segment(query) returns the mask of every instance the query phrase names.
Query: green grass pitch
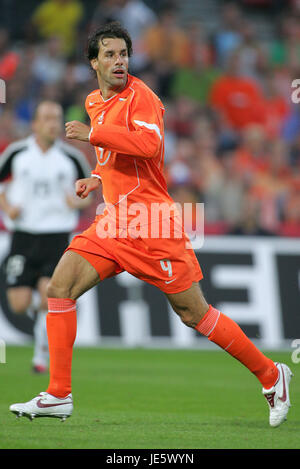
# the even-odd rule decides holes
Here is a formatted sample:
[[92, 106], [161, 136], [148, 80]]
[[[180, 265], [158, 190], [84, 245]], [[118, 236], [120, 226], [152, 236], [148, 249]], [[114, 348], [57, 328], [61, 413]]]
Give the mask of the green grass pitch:
[[31, 422], [25, 418], [18, 419], [7, 409], [11, 403], [28, 401], [47, 388], [48, 376], [32, 375], [30, 369], [32, 347], [9, 347], [6, 351], [6, 364], [0, 364], [1, 397], [0, 402], [0, 449], [7, 449], [231, 449], [299, 449], [300, 401], [300, 364], [291, 363], [291, 352], [266, 353], [273, 359], [287, 363], [295, 374], [291, 384], [291, 407], [288, 420], [278, 428], [269, 428], [267, 403], [261, 393], [260, 383], [249, 371], [223, 351], [80, 348], [74, 348], [73, 370], [74, 415], [63, 423], [58, 419], [39, 418]]

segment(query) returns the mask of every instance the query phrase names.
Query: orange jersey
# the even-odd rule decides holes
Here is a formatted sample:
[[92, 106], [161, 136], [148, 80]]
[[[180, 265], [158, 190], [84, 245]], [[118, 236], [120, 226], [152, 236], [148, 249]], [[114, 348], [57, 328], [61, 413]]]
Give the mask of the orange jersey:
[[127, 206], [133, 203], [142, 203], [147, 205], [152, 202], [173, 204], [173, 202], [167, 191], [167, 185], [163, 174], [164, 156], [164, 127], [163, 120], [164, 108], [159, 98], [138, 78], [128, 75], [128, 82], [123, 91], [106, 100], [101, 97], [100, 90], [96, 90], [89, 94], [86, 100], [86, 109], [91, 121], [90, 143], [95, 146], [97, 158], [97, 165], [92, 174], [101, 178], [103, 189], [103, 196], [106, 204], [117, 205], [126, 198]]
[[[101, 280], [121, 272], [125, 270], [138, 278], [156, 286], [166, 293], [176, 293], [187, 289], [202, 278], [202, 272], [188, 238], [183, 230], [182, 223], [176, 218], [178, 214], [174, 202], [168, 193], [163, 171], [164, 155], [164, 130], [163, 121], [164, 107], [159, 99], [141, 80], [129, 75], [127, 84], [123, 91], [104, 101], [98, 89], [88, 95], [86, 102], [86, 108], [91, 120], [90, 143], [96, 147], [97, 165], [92, 174], [102, 180], [104, 198], [106, 205], [103, 214], [96, 216], [93, 224], [86, 230], [74, 238], [68, 248], [85, 258], [98, 272]], [[167, 210], [160, 213], [159, 218], [153, 219], [152, 213], [153, 205], [166, 206]], [[142, 205], [146, 210], [141, 218], [136, 215], [133, 205], [138, 212]], [[113, 219], [115, 215], [117, 220], [115, 233], [113, 227]], [[107, 219], [109, 228], [105, 229]], [[124, 217], [124, 200], [126, 212]]]

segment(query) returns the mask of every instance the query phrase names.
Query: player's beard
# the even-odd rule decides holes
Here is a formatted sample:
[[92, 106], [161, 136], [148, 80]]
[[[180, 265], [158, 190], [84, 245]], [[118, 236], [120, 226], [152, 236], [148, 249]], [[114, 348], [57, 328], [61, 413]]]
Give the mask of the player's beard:
[[128, 77], [128, 71], [124, 69], [124, 76], [121, 77], [123, 78], [118, 78], [114, 75], [113, 71], [103, 73], [105, 71], [99, 72], [99, 70], [97, 74], [99, 86], [103, 93], [104, 90], [109, 90], [115, 93], [117, 92], [121, 92], [125, 87], [127, 83]]
[[126, 86], [128, 75], [128, 71], [124, 69], [123, 70], [123, 75], [119, 77], [116, 76], [113, 71], [110, 74], [110, 83], [112, 87], [112, 89], [116, 90], [120, 90], [124, 88]]

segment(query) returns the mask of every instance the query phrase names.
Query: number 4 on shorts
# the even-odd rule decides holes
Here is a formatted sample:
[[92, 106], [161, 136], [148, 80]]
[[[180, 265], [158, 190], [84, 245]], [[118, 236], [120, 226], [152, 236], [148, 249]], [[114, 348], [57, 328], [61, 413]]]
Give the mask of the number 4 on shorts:
[[161, 260], [160, 262], [162, 270], [165, 272], [168, 272], [168, 277], [171, 278], [172, 276], [172, 268], [171, 261], [169, 260]]

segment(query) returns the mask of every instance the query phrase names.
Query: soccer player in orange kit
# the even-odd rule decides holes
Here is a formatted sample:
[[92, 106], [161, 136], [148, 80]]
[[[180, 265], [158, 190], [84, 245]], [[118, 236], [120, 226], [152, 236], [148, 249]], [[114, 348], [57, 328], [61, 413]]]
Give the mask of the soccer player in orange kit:
[[[276, 427], [285, 420], [290, 406], [289, 393], [289, 384], [292, 374], [287, 365], [274, 362], [263, 354], [246, 336], [235, 322], [207, 303], [199, 284], [203, 274], [185, 233], [179, 229], [174, 235], [164, 236], [164, 220], [160, 223], [158, 236], [151, 236], [154, 221], [150, 217], [152, 205], [158, 203], [170, 208], [175, 204], [168, 193], [163, 173], [164, 143], [163, 112], [164, 108], [159, 98], [139, 79], [128, 73], [129, 58], [132, 52], [131, 38], [119, 23], [111, 23], [102, 27], [91, 36], [88, 43], [88, 59], [98, 78], [99, 89], [90, 93], [86, 100], [86, 108], [91, 120], [91, 128], [77, 121], [67, 122], [66, 127], [66, 137], [88, 142], [96, 148], [97, 164], [90, 177], [76, 181], [76, 194], [83, 198], [102, 184], [105, 209], [87, 230], [75, 237], [58, 263], [48, 287], [48, 305], [47, 326], [50, 361], [50, 382], [47, 390], [28, 402], [10, 405], [10, 410], [18, 416], [22, 415], [32, 418], [39, 416], [58, 417], [64, 420], [72, 414], [73, 408], [71, 385], [72, 350], [76, 335], [76, 300], [85, 292], [103, 280], [125, 270], [138, 278], [157, 286], [166, 296], [171, 305], [184, 324], [195, 329], [225, 350], [249, 369], [259, 379], [270, 410], [269, 424]], [[140, 206], [146, 208], [140, 234], [131, 228], [136, 211], [130, 209]], [[178, 214], [169, 210], [167, 220], [178, 226]], [[123, 208], [125, 200], [127, 211]]]

